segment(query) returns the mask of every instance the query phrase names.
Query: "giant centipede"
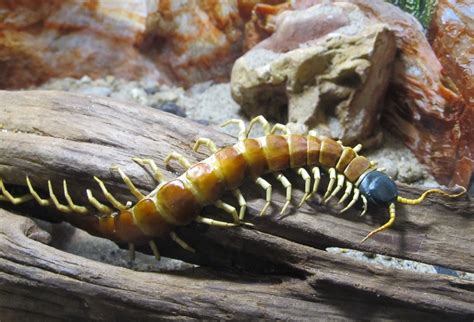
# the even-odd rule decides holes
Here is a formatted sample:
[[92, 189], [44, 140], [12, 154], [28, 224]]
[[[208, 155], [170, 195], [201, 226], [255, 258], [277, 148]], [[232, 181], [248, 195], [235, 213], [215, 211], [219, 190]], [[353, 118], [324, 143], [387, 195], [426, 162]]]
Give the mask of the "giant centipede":
[[[362, 146], [349, 147], [328, 137], [320, 137], [311, 131], [306, 135], [292, 134], [286, 126], [279, 124], [273, 126], [261, 115], [251, 120], [247, 129], [241, 119], [231, 119], [222, 126], [233, 124], [239, 127], [238, 143], [218, 149], [212, 140], [200, 137], [193, 148], [196, 152], [202, 144], [212, 152], [211, 156], [193, 165], [182, 155], [174, 152], [166, 156], [165, 163], [175, 160], [187, 170], [175, 179], [165, 181], [155, 162], [151, 159], [133, 158], [140, 165], [151, 169], [154, 177], [158, 183], [157, 187], [147, 195], [142, 194], [120, 168], [115, 168], [138, 202], [123, 204], [114, 197], [99, 178], [94, 177], [105, 197], [113, 208], [98, 201], [88, 188], [86, 192], [88, 201], [101, 215], [92, 217], [84, 227], [91, 233], [122, 243], [128, 243], [132, 259], [136, 244], [149, 243], [154, 255], [159, 259], [159, 251], [153, 238], [169, 236], [185, 250], [195, 251], [174, 232], [176, 227], [189, 224], [193, 221], [219, 227], [232, 227], [242, 224], [246, 210], [246, 202], [239, 188], [247, 178], [251, 178], [256, 184], [265, 190], [265, 204], [259, 214], [265, 213], [272, 200], [272, 185], [261, 176], [271, 173], [286, 188], [286, 201], [280, 212], [284, 213], [292, 198], [292, 185], [281, 171], [293, 168], [305, 183], [304, 194], [300, 202], [299, 207], [318, 191], [322, 170], [328, 174], [329, 180], [323, 199], [324, 204], [341, 193], [339, 204], [351, 199], [340, 212], [345, 212], [361, 199], [364, 215], [369, 203], [388, 207], [389, 219], [386, 223], [370, 232], [362, 241], [392, 226], [396, 217], [396, 203], [415, 205], [423, 201], [428, 194], [437, 193], [453, 198], [462, 195], [466, 189], [457, 194], [450, 194], [438, 189], [427, 190], [418, 199], [409, 199], [399, 196], [395, 182], [371, 161], [359, 154]], [[54, 205], [60, 212], [86, 214], [91, 211], [86, 207], [75, 204], [68, 191], [67, 183], [63, 181], [64, 195], [68, 205], [60, 203], [53, 190], [51, 181], [48, 181], [49, 199], [42, 198], [35, 189], [27, 175], [26, 183], [30, 193], [16, 198], [9, 192], [0, 177], [0, 200], [17, 204], [35, 199], [40, 206]], [[207, 205], [214, 205], [232, 215], [233, 222], [221, 221], [201, 216], [201, 210]], [[227, 191], [231, 191], [238, 200], [240, 211], [231, 205], [222, 201], [221, 197]], [[261, 124], [266, 135], [258, 138], [248, 138], [254, 124]]]

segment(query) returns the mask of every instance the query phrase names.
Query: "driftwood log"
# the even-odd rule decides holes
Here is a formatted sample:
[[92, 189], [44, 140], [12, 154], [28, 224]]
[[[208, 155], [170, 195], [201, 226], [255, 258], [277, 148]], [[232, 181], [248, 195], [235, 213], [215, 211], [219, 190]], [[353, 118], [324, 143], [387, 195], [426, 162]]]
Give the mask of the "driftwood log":
[[[0, 319], [36, 318], [43, 319], [139, 320], [184, 318], [237, 319], [275, 318], [280, 319], [352, 318], [381, 319], [423, 319], [440, 320], [448, 318], [472, 320], [474, 316], [474, 282], [446, 276], [408, 272], [376, 266], [324, 251], [329, 246], [345, 247], [395, 256], [470, 272], [474, 272], [474, 202], [464, 199], [454, 201], [434, 196], [421, 206], [399, 207], [396, 225], [363, 244], [358, 243], [366, 233], [387, 220], [386, 210], [373, 208], [361, 219], [356, 209], [346, 216], [338, 215], [333, 203], [325, 207], [316, 201], [281, 216], [277, 213], [283, 202], [282, 189], [275, 188], [273, 206], [265, 217], [254, 216], [263, 205], [262, 192], [249, 183], [242, 190], [250, 205], [246, 220], [256, 225], [223, 230], [194, 224], [179, 229], [179, 233], [198, 251], [194, 254], [185, 252], [167, 240], [158, 241], [162, 255], [200, 264], [200, 268], [178, 272], [147, 273], [111, 266], [66, 253], [48, 246], [50, 235], [38, 227], [32, 219], [12, 213], [20, 211], [39, 217], [45, 210], [32, 202], [25, 207], [12, 207], [2, 201], [0, 212]], [[118, 175], [109, 169], [112, 164], [120, 165], [143, 191], [154, 188], [152, 177], [130, 159], [134, 156], [151, 157], [157, 161], [168, 178], [176, 176], [160, 162], [170, 151], [178, 151], [194, 162], [206, 156], [190, 151], [196, 137], [210, 137], [220, 145], [235, 143], [235, 138], [184, 119], [141, 106], [116, 102], [109, 99], [58, 92], [27, 91], [23, 92], [0, 92], [0, 176], [12, 187], [25, 186], [25, 175], [29, 175], [37, 188], [45, 190], [47, 180], [51, 178], [59, 193], [62, 180], [67, 178], [74, 198], [84, 201], [85, 189], [92, 188], [99, 195], [91, 176], [99, 176], [121, 198], [130, 198]], [[417, 189], [401, 185], [401, 193], [410, 197], [420, 193]], [[294, 191], [295, 200], [302, 196], [301, 191]], [[213, 215], [217, 210], [210, 207], [205, 210]]]

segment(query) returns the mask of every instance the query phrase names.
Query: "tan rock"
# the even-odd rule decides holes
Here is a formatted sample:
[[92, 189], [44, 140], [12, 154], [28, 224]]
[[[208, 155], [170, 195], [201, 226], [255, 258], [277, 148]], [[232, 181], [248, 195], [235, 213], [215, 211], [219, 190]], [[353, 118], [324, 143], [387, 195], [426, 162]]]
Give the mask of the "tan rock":
[[383, 96], [388, 83], [391, 67], [395, 54], [395, 41], [393, 35], [385, 24], [376, 23], [365, 16], [353, 4], [337, 4], [315, 6], [303, 11], [285, 11], [275, 19], [276, 30], [273, 34], [236, 61], [231, 75], [232, 95], [248, 116], [262, 114], [273, 117], [277, 121], [289, 122], [290, 128], [298, 132], [305, 132], [315, 128], [319, 133], [341, 139], [348, 144], [359, 142], [367, 143], [376, 137], [378, 121], [380, 116]]

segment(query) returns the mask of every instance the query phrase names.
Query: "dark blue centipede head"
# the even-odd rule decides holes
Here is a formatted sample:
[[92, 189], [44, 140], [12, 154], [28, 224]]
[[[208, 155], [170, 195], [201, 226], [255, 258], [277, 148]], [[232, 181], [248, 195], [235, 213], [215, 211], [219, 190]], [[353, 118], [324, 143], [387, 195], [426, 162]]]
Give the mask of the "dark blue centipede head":
[[390, 177], [383, 173], [379, 171], [372, 171], [366, 175], [360, 183], [359, 188], [362, 194], [367, 198], [369, 202], [380, 205], [385, 205], [391, 203], [395, 201], [398, 195], [398, 190], [396, 185]]

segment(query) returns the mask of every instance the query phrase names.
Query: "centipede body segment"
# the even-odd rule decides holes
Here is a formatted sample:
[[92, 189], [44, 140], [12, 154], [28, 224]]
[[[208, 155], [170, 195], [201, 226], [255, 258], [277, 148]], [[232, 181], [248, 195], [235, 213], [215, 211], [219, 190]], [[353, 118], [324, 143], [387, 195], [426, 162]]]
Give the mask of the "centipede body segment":
[[[347, 202], [341, 213], [352, 207], [361, 199], [363, 207], [362, 215], [366, 212], [369, 203], [387, 206], [390, 218], [387, 223], [369, 233], [362, 241], [392, 225], [396, 216], [395, 203], [418, 204], [430, 193], [436, 192], [451, 197], [456, 197], [462, 194], [450, 195], [438, 189], [427, 190], [419, 199], [408, 199], [398, 196], [396, 184], [373, 163], [360, 154], [361, 145], [352, 148], [332, 139], [318, 136], [312, 132], [307, 135], [292, 134], [282, 123], [271, 127], [263, 116], [257, 116], [246, 128], [242, 120], [232, 119], [222, 125], [237, 125], [239, 129], [239, 141], [234, 145], [218, 149], [213, 141], [207, 138], [199, 138], [194, 147], [196, 151], [204, 145], [212, 154], [202, 161], [192, 165], [182, 154], [173, 152], [165, 159], [165, 163], [176, 161], [186, 170], [181, 176], [166, 182], [155, 162], [150, 159], [132, 158], [135, 162], [151, 169], [158, 186], [147, 195], [143, 194], [120, 168], [114, 167], [136, 199], [136, 203], [123, 204], [114, 197], [99, 178], [94, 177], [109, 205], [102, 204], [90, 190], [86, 191], [88, 202], [102, 215], [90, 217], [85, 226], [89, 232], [115, 241], [129, 244], [130, 256], [134, 257], [135, 244], [149, 243], [156, 258], [160, 256], [154, 238], [168, 235], [183, 248], [190, 251], [195, 251], [173, 231], [178, 226], [187, 225], [193, 221], [219, 227], [232, 227], [242, 224], [246, 210], [246, 201], [239, 189], [248, 177], [265, 191], [265, 205], [259, 214], [264, 214], [271, 202], [273, 186], [261, 176], [272, 173], [285, 189], [286, 201], [280, 213], [286, 210], [292, 199], [292, 184], [281, 171], [293, 168], [304, 182], [304, 195], [297, 205], [302, 204], [318, 192], [322, 171], [327, 172], [330, 180], [323, 196], [323, 203], [339, 195], [339, 204]], [[42, 198], [34, 188], [30, 180], [26, 177], [29, 194], [19, 197], [12, 196], [0, 178], [0, 200], [16, 204], [33, 200], [42, 206], [54, 206], [61, 212], [87, 215], [91, 213], [90, 208], [75, 204], [69, 193], [67, 182], [63, 181], [63, 191], [67, 204], [61, 204], [56, 196], [51, 181], [48, 181], [49, 198]], [[201, 216], [202, 208], [208, 205], [214, 205], [230, 215], [233, 222], [221, 221]], [[231, 191], [239, 205], [239, 210], [220, 199], [226, 191]], [[249, 132], [255, 124], [261, 124], [266, 135], [258, 138], [249, 138]]]

